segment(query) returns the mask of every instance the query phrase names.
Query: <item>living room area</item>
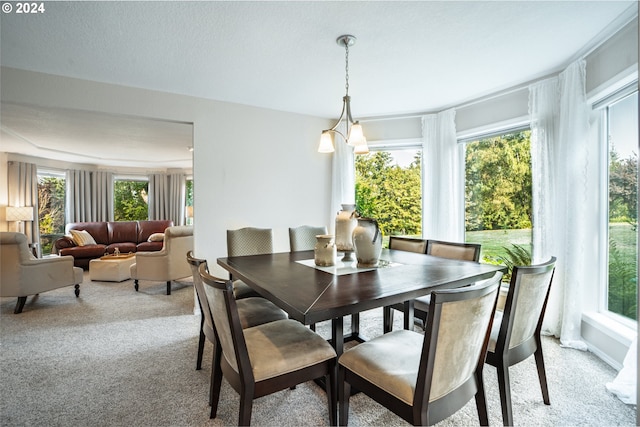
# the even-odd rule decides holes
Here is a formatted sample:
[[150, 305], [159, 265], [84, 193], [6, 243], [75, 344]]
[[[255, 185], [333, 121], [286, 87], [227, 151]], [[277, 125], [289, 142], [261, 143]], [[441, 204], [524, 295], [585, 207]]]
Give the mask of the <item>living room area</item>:
[[[273, 252], [289, 252], [288, 228], [305, 224], [322, 224], [332, 228], [341, 203], [347, 201], [340, 180], [355, 169], [317, 151], [321, 130], [331, 129], [340, 111], [346, 70], [354, 115], [361, 120], [372, 154], [409, 146], [426, 154], [424, 119], [455, 110], [454, 140], [459, 148], [476, 138], [536, 128], [530, 109], [535, 86], [562, 75], [570, 65], [584, 60], [586, 96], [595, 134], [605, 122], [593, 118], [624, 97], [638, 95], [638, 2], [464, 2], [424, 2], [343, 2], [344, 11], [337, 2], [221, 2], [163, 2], [154, 13], [156, 28], [134, 21], [126, 8], [140, 12], [142, 5], [111, 4], [48, 4], [48, 17], [58, 24], [41, 29], [47, 15], [20, 21], [41, 43], [49, 36], [64, 49], [51, 56], [40, 50], [45, 67], [30, 63], [37, 55], [19, 41], [15, 13], [2, 15], [0, 231], [25, 231], [37, 257], [58, 256], [53, 243], [65, 235], [41, 236], [37, 210], [27, 219], [9, 221], [7, 207], [33, 207], [38, 201], [13, 187], [12, 165], [31, 165], [37, 175], [64, 177], [66, 188], [81, 207], [86, 190], [88, 208], [69, 209], [63, 225], [85, 222], [164, 221], [192, 228], [194, 254], [208, 261], [212, 275], [228, 276], [215, 260], [226, 255], [226, 231], [248, 226], [274, 229]], [[207, 347], [202, 371], [194, 369], [200, 323], [192, 282], [188, 277], [173, 281], [170, 296], [162, 281], [141, 282], [140, 287], [119, 271], [90, 275], [89, 262], [103, 253], [86, 257], [77, 299], [72, 287], [53, 290], [28, 299], [22, 314], [14, 315], [15, 298], [0, 298], [3, 384], [8, 384], [0, 396], [3, 424], [100, 425], [226, 425], [235, 423], [238, 404], [233, 390], [223, 385], [224, 413], [209, 421], [207, 401], [211, 348]], [[605, 425], [636, 425], [637, 405], [625, 404], [606, 389], [623, 366], [637, 335], [637, 320], [610, 316], [606, 308], [608, 269], [607, 143], [589, 141], [586, 169], [576, 172], [587, 209], [575, 210], [573, 226], [583, 228], [574, 263], [580, 266], [577, 329], [589, 351], [565, 348], [558, 337], [545, 336], [552, 405], [543, 405], [533, 363], [518, 364], [514, 392], [524, 405], [514, 409], [516, 424]], [[326, 424], [323, 395], [311, 384], [254, 402], [254, 424]], [[115, 181], [144, 182], [149, 211], [136, 219], [117, 217], [112, 187]], [[429, 205], [432, 161], [422, 157], [422, 222], [425, 239], [440, 231], [428, 227], [436, 213], [465, 227], [464, 213], [454, 216], [435, 203]], [[397, 425], [400, 421], [389, 412], [354, 395], [352, 425]], [[486, 368], [490, 424], [501, 424], [495, 372]], [[372, 337], [381, 332], [382, 312], [363, 312], [361, 328]], [[334, 39], [349, 30], [358, 36], [345, 71], [345, 51]], [[476, 424], [478, 419], [473, 405], [442, 425]], [[71, 42], [88, 20], [103, 32], [89, 31], [84, 49]], [[490, 7], [503, 28], [474, 24]], [[546, 7], [549, 27], [543, 31], [523, 16], [536, 16]], [[439, 16], [451, 25], [440, 36], [424, 29], [436, 25]], [[516, 26], [535, 27], [524, 39], [509, 39]], [[102, 190], [78, 186], [84, 173], [90, 181], [106, 182]], [[569, 240], [563, 264], [575, 240], [561, 233], [549, 240]], [[406, 27], [422, 38], [398, 38]], [[148, 243], [155, 229], [130, 244]], [[465, 190], [450, 196], [465, 205]], [[546, 42], [543, 52], [533, 52], [534, 42]], [[557, 279], [557, 292], [562, 296], [565, 280]], [[104, 67], [89, 73], [93, 60]], [[582, 158], [577, 151], [562, 162]], [[553, 311], [562, 318], [563, 301]], [[355, 25], [349, 17], [368, 16]], [[326, 323], [318, 332], [331, 335]], [[284, 26], [300, 37], [291, 39]], [[542, 61], [547, 67], [530, 71]], [[464, 183], [464, 165], [458, 175]]]

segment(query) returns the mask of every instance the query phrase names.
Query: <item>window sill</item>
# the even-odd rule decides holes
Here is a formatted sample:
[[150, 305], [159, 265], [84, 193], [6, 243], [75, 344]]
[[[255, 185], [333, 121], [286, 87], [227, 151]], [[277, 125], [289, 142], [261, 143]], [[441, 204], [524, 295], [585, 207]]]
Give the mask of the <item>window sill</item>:
[[625, 357], [631, 343], [638, 331], [613, 319], [603, 314], [596, 312], [584, 312], [582, 318], [582, 325], [581, 330], [583, 338], [588, 345], [590, 350], [610, 365], [616, 369], [621, 369]]

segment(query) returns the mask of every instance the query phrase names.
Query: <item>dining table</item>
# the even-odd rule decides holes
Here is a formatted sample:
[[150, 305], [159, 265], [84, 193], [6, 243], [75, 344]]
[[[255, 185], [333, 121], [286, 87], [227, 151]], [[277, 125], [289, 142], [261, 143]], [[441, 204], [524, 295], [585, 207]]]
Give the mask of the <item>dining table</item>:
[[[412, 299], [430, 294], [432, 290], [459, 287], [492, 277], [497, 271], [505, 271], [506, 267], [467, 261], [461, 261], [399, 250], [383, 249], [377, 267], [357, 268], [357, 262], [342, 262], [339, 255], [335, 265], [330, 267], [315, 266], [313, 250], [217, 258], [218, 265], [228, 271], [233, 279], [240, 279], [262, 296], [288, 313], [289, 317], [306, 325], [312, 325], [327, 320], [331, 321], [331, 342], [339, 356], [343, 353], [345, 342], [352, 340], [363, 341], [367, 338], [360, 335], [358, 313], [381, 307], [388, 309], [395, 304], [405, 304], [412, 309]], [[351, 333], [345, 335], [343, 329], [343, 316], [352, 315]], [[410, 309], [404, 326], [413, 325], [413, 310]], [[385, 331], [390, 329], [390, 325], [384, 325]]]

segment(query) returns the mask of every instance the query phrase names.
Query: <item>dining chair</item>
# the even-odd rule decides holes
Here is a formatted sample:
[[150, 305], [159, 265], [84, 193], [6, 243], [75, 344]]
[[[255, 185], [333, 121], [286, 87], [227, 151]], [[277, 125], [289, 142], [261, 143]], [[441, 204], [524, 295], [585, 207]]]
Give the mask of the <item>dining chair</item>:
[[[213, 317], [205, 288], [199, 272], [200, 264], [207, 271], [207, 264], [206, 260], [193, 257], [192, 251], [187, 252], [187, 260], [193, 273], [193, 281], [201, 313], [201, 319], [197, 357], [196, 370], [201, 370], [205, 341], [207, 340], [215, 346], [216, 338]], [[237, 303], [241, 326], [245, 328], [257, 325], [287, 318], [287, 314], [266, 299], [254, 297], [247, 297]], [[212, 363], [210, 384], [209, 401], [210, 406], [212, 403], [212, 396], [214, 367]]]
[[243, 300], [236, 300], [233, 295], [233, 286], [231, 281], [222, 281], [210, 275], [204, 265], [200, 265], [199, 272], [203, 281], [211, 291], [210, 299], [217, 340], [214, 349], [211, 418], [216, 418], [223, 375], [240, 396], [240, 404], [238, 425], [250, 425], [254, 399], [289, 388], [310, 380], [324, 378], [327, 384], [326, 391], [328, 403], [330, 425], [336, 425], [336, 352], [326, 340], [295, 320], [283, 319], [243, 329], [241, 323], [238, 304]]
[[[478, 262], [481, 250], [481, 244], [471, 243], [460, 243], [428, 239], [430, 240], [426, 240], [425, 252], [426, 254], [443, 258]], [[417, 298], [413, 301], [414, 305], [414, 317], [421, 320], [423, 327], [426, 323], [426, 319], [431, 297], [427, 295], [422, 297]], [[404, 312], [405, 321], [404, 328], [409, 329], [413, 326], [408, 324], [408, 317], [409, 305], [406, 301], [404, 304], [395, 304], [392, 308]], [[384, 331], [385, 333], [391, 330], [393, 323], [393, 311], [385, 308], [385, 312]]]
[[513, 421], [509, 373], [509, 367], [514, 365], [534, 355], [544, 403], [550, 405], [549, 393], [546, 377], [540, 333], [556, 264], [556, 257], [551, 257], [546, 263], [528, 266], [515, 266], [513, 270], [503, 311], [496, 310], [487, 353], [486, 363], [496, 367], [498, 379], [503, 421], [504, 426], [513, 425]]
[[[427, 244], [427, 240], [418, 238], [395, 236], [389, 236], [389, 249], [420, 253], [424, 254], [426, 252]], [[392, 306], [387, 306], [383, 308], [383, 332], [386, 333], [392, 330], [394, 315], [394, 310], [405, 312], [405, 304], [399, 303]], [[405, 329], [410, 329], [411, 325], [408, 325], [408, 316], [405, 315]]]
[[289, 228], [289, 233], [290, 251], [293, 252], [309, 250], [314, 250], [316, 242], [316, 235], [326, 235], [328, 232], [326, 226], [317, 226], [303, 225], [298, 227]]
[[339, 425], [348, 425], [349, 401], [352, 387], [368, 396], [406, 421], [414, 425], [432, 425], [449, 417], [467, 404], [474, 397], [481, 425], [488, 425], [488, 416], [482, 374], [502, 273], [498, 271], [493, 277], [468, 287], [432, 291], [425, 334], [403, 329], [381, 335], [345, 351], [338, 360]]
[[[251, 227], [240, 228], [242, 229], [227, 230], [227, 253], [228, 257], [268, 254], [273, 252], [273, 233], [272, 229], [267, 229]], [[259, 294], [241, 280], [233, 280], [234, 284], [234, 292], [237, 298], [243, 298], [247, 296], [259, 296]]]

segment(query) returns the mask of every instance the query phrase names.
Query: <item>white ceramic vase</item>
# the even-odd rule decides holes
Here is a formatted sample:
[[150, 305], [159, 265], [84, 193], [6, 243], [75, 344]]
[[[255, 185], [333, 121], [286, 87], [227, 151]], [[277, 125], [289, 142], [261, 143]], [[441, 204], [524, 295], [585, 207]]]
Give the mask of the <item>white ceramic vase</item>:
[[382, 249], [382, 236], [376, 220], [371, 218], [357, 218], [358, 224], [354, 230], [352, 236], [357, 262], [357, 267], [362, 268], [377, 267]]
[[323, 267], [334, 266], [337, 254], [336, 246], [334, 242], [334, 235], [317, 235], [316, 237], [317, 241], [314, 250], [314, 255], [315, 265]]
[[353, 260], [350, 256], [354, 249], [352, 237], [353, 231], [357, 225], [357, 219], [356, 204], [342, 204], [342, 209], [337, 213], [335, 225], [335, 244], [339, 252], [344, 252], [344, 256], [343, 261]]

